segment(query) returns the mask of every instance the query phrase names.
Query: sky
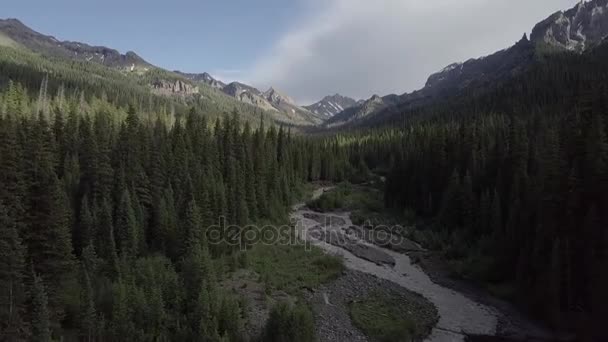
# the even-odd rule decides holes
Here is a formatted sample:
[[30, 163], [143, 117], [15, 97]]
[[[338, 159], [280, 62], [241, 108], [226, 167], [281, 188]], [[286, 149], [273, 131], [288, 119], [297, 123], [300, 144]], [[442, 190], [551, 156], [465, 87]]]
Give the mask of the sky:
[[189, 72], [207, 72], [224, 81], [239, 81], [251, 84], [263, 90], [272, 86], [289, 95], [301, 104], [309, 104], [331, 94], [338, 93], [358, 99], [365, 99], [375, 94], [382, 95], [409, 92], [423, 87], [429, 75], [452, 63], [487, 55], [514, 44], [537, 23], [556, 11], [573, 7], [578, 0], [227, 0], [102, 0], [10, 0], [2, 7], [2, 17], [18, 19], [37, 31], [61, 39], [111, 47], [123, 52], [132, 50], [151, 63], [167, 69]]

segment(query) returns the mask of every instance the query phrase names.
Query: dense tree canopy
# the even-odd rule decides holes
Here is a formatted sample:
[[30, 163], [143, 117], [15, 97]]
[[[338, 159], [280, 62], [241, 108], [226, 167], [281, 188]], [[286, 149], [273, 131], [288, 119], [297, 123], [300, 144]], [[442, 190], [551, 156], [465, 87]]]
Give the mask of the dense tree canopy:
[[[542, 56], [527, 72], [492, 87], [466, 90], [460, 95], [422, 108], [408, 109], [373, 128], [320, 137], [302, 137], [255, 114], [242, 122], [238, 110], [199, 99], [187, 110], [185, 104], [153, 96], [139, 83], [97, 66], [79, 63], [69, 66], [39, 58], [4, 51], [0, 55], [0, 258], [0, 340], [45, 340], [60, 339], [146, 341], [150, 340], [239, 341], [241, 307], [235, 298], [218, 287], [223, 261], [234, 257], [242, 246], [231, 243], [232, 234], [218, 243], [209, 240], [209, 227], [225, 224], [243, 227], [250, 223], [282, 222], [303, 183], [317, 180], [363, 182], [373, 173], [385, 177], [385, 207], [417, 214], [420, 241], [458, 263], [462, 274], [479, 281], [509, 287], [508, 296], [555, 326], [577, 326], [597, 337], [608, 314], [608, 151], [608, 48], [585, 55]], [[277, 327], [300, 319], [311, 325], [309, 313], [286, 307], [276, 307], [266, 334], [282, 341], [298, 331], [277, 331]], [[100, 77], [87, 78], [88, 71]]]

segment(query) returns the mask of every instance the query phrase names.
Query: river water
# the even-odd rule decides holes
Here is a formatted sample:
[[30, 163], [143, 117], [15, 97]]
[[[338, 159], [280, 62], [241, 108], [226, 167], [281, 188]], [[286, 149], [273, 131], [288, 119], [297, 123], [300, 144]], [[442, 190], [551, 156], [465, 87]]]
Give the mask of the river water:
[[[307, 209], [304, 204], [299, 204], [293, 207], [291, 217], [296, 223], [296, 228], [299, 235], [328, 253], [342, 257], [347, 268], [372, 275], [395, 283], [409, 290], [420, 294], [434, 304], [439, 314], [439, 321], [426, 341], [464, 341], [466, 334], [481, 335], [495, 335], [499, 313], [494, 309], [476, 302], [455, 291], [434, 283], [422, 269], [412, 263], [408, 256], [388, 249], [369, 244], [361, 240], [355, 242], [371, 249], [376, 249], [376, 252], [390, 255], [395, 261], [394, 266], [370, 261], [357, 256], [346, 249], [327, 242], [312, 231], [320, 229], [337, 232], [344, 232], [353, 225], [349, 213], [338, 212], [321, 214], [313, 212]], [[326, 218], [337, 217], [343, 219], [329, 225], [320, 225], [318, 221], [306, 217], [313, 215]], [[313, 198], [318, 198], [326, 189], [318, 189], [314, 194]]]

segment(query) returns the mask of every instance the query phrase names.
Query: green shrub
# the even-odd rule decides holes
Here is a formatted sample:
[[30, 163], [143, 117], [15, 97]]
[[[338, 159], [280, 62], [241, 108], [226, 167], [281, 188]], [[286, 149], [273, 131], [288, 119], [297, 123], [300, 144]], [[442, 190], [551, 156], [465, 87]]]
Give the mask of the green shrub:
[[269, 289], [276, 289], [283, 290], [291, 294], [297, 294], [303, 288], [314, 288], [321, 284], [334, 279], [340, 275], [344, 268], [341, 259], [334, 256], [326, 255], [323, 251], [318, 248], [313, 246], [293, 245], [274, 245], [256, 244], [248, 252], [248, 257], [251, 268], [263, 277], [263, 281]]
[[374, 296], [366, 300], [351, 303], [351, 315], [354, 324], [373, 340], [385, 342], [408, 342], [413, 340], [419, 333], [415, 322], [412, 317], [403, 316], [401, 310], [395, 306], [395, 302], [387, 298]]
[[309, 342], [314, 341], [314, 322], [311, 310], [306, 305], [298, 304], [293, 307], [288, 304], [283, 302], [276, 305], [272, 310], [264, 331], [263, 341], [274, 342]]

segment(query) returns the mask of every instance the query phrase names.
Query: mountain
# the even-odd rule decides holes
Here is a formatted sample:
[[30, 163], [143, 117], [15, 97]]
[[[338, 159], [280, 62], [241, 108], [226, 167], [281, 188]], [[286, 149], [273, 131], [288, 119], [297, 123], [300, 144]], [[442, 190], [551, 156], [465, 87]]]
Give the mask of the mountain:
[[382, 97], [375, 95], [369, 99], [358, 103], [333, 116], [325, 122], [325, 126], [330, 127], [339, 126], [367, 118], [372, 115], [392, 105], [395, 105], [399, 100], [397, 95], [389, 95]]
[[297, 106], [294, 100], [271, 87], [267, 91], [263, 93], [263, 96], [270, 102], [278, 106], [284, 105]]
[[[114, 49], [102, 46], [93, 46], [80, 42], [62, 41], [52, 36], [43, 34], [35, 31], [16, 19], [0, 20], [0, 49], [10, 49], [6, 53], [12, 57], [8, 60], [26, 59], [33, 64], [39, 63], [37, 58], [44, 58], [44, 63], [52, 69], [62, 70], [57, 72], [77, 72], [76, 67], [69, 64], [75, 62], [82, 63], [78, 67], [93, 77], [89, 83], [98, 80], [112, 81], [114, 91], [126, 93], [126, 89], [117, 89], [116, 84], [127, 87], [139, 86], [138, 91], [165, 97], [177, 97], [179, 104], [207, 102], [203, 107], [208, 111], [214, 110], [218, 113], [229, 112], [236, 109], [245, 116], [254, 117], [264, 113], [274, 121], [297, 125], [312, 125], [321, 123], [324, 118], [296, 105], [293, 100], [271, 88], [268, 92], [264, 93], [251, 86], [236, 82], [227, 85], [206, 73], [186, 73], [178, 71], [169, 71], [153, 65], [131, 51], [123, 54]], [[12, 56], [18, 53], [18, 57]]]
[[0, 35], [4, 36], [4, 39], [0, 41], [2, 45], [10, 45], [14, 47], [23, 47], [29, 50], [51, 57], [93, 62], [109, 67], [130, 71], [137, 71], [144, 72], [153, 67], [152, 65], [132, 51], [122, 54], [116, 50], [101, 46], [93, 46], [83, 43], [67, 41], [61, 41], [52, 36], [48, 36], [37, 32], [31, 29], [16, 19], [0, 20]]
[[347, 97], [338, 94], [334, 94], [336, 95], [326, 96], [321, 100], [311, 105], [303, 107], [312, 112], [329, 118], [353, 106], [357, 105], [357, 101], [351, 98]]
[[536, 43], [543, 43], [555, 48], [578, 52], [582, 52], [596, 45], [604, 40], [608, 34], [608, 0], [596, 0], [588, 2], [583, 1], [570, 10], [557, 12], [535, 26], [531, 35], [531, 40]]
[[309, 124], [321, 124], [325, 118], [306, 109], [297, 105], [294, 100], [271, 87], [266, 92], [262, 92], [254, 87], [238, 82], [232, 82], [224, 87], [222, 91], [226, 94], [233, 97], [242, 102], [250, 104], [269, 111], [276, 111], [282, 113], [291, 120], [296, 120], [303, 121]]
[[218, 89], [222, 89], [227, 85], [222, 82], [214, 78], [207, 72], [201, 73], [185, 73], [178, 71], [174, 71], [174, 73], [178, 74], [192, 81], [206, 84], [212, 87]]
[[[526, 35], [512, 47], [497, 52], [488, 56], [469, 60], [463, 63], [454, 63], [429, 77], [424, 88], [421, 90], [424, 96], [451, 95], [468, 88], [488, 86], [522, 72], [542, 54], [564, 51], [581, 53], [601, 43], [608, 35], [608, 0], [594, 0], [587, 2], [581, 2], [570, 10], [557, 12], [535, 26], [529, 40]], [[411, 94], [402, 97], [406, 100], [411, 100]]]
[[446, 98], [473, 87], [482, 87], [494, 84], [498, 81], [522, 72], [525, 68], [535, 57], [534, 46], [525, 35], [518, 43], [511, 47], [488, 56], [469, 60], [463, 63], [453, 63], [440, 71], [429, 76], [425, 85], [422, 89], [409, 93], [380, 97], [376, 95], [364, 102], [346, 110], [338, 114], [326, 122], [326, 126], [333, 127], [356, 122], [370, 120], [380, 116], [389, 116], [397, 112], [432, 103], [437, 99]]
[[265, 110], [274, 111], [279, 111], [273, 106], [263, 97], [261, 92], [255, 88], [238, 82], [233, 82], [222, 88], [222, 92], [229, 96], [234, 98], [241, 102], [249, 104]]
[[271, 87], [265, 92], [262, 95], [273, 107], [291, 117], [300, 117], [304, 118], [310, 122], [317, 124], [322, 123], [326, 118], [303, 107], [298, 106], [293, 99]]
[[525, 34], [515, 45], [488, 56], [468, 60], [463, 63], [452, 63], [440, 71], [430, 75], [423, 89], [400, 95], [395, 102], [380, 101], [377, 96], [342, 112], [326, 122], [326, 126], [331, 127], [357, 123], [363, 125], [370, 120], [384, 120], [403, 111], [434, 103], [438, 100], [452, 97], [465, 92], [473, 92], [477, 89], [483, 89], [496, 86], [500, 83], [522, 73], [543, 54], [561, 52], [582, 53], [606, 41], [608, 34], [608, 0], [594, 0], [581, 2], [568, 11], [559, 11], [536, 25], [533, 29], [529, 40]]

